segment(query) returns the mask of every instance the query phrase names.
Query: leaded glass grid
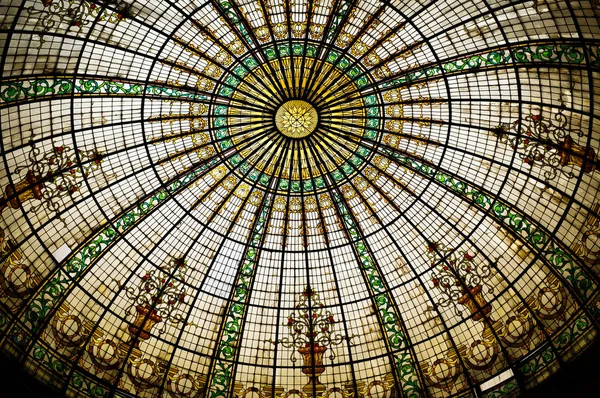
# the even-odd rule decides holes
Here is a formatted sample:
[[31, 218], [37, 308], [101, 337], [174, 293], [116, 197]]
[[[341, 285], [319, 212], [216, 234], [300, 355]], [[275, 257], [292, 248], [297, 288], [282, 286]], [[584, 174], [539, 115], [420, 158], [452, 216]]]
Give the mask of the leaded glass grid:
[[523, 394], [565, 366], [595, 340], [600, 320], [600, 207], [598, 159], [600, 132], [600, 3], [592, 1], [319, 0], [315, 1], [181, 0], [1, 0], [0, 5], [0, 101], [2, 165], [0, 169], [0, 350], [18, 360], [23, 368], [66, 396], [219, 397], [509, 397]]

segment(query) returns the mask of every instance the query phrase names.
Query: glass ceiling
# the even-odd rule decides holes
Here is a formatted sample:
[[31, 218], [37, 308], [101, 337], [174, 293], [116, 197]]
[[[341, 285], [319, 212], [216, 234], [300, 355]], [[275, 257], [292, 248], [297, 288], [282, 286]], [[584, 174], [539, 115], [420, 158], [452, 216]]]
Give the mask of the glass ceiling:
[[67, 396], [220, 397], [499, 397], [520, 395], [564, 367], [596, 338], [600, 319], [600, 205], [598, 159], [600, 147], [600, 3], [596, 1], [418, 0], [170, 1], [1, 0], [0, 5], [2, 165], [0, 169], [0, 351], [19, 360], [24, 369]]

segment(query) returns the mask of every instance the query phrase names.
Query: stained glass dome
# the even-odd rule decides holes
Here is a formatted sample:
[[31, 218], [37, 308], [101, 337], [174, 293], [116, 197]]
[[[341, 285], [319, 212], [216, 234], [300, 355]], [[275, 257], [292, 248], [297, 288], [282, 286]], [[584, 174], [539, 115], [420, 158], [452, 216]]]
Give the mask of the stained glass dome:
[[505, 397], [521, 395], [565, 367], [595, 340], [600, 322], [600, 206], [598, 158], [600, 131], [600, 4], [596, 1], [431, 0], [202, 1], [180, 0], [3, 0], [0, 4], [2, 165], [0, 169], [0, 349], [33, 375], [66, 396], [292, 398], [409, 397]]

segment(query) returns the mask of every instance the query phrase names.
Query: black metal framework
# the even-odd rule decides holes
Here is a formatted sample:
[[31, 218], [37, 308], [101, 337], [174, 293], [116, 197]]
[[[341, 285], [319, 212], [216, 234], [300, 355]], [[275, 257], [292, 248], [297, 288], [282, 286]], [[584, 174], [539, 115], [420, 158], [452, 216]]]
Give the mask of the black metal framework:
[[[2, 5], [6, 18], [0, 30], [5, 39], [0, 94], [2, 172], [0, 176], [0, 347], [35, 375], [66, 395], [134, 395], [152, 391], [156, 396], [203, 395], [214, 397], [279, 396], [291, 390], [304, 397], [335, 393], [357, 397], [379, 392], [391, 396], [481, 396], [523, 393], [582, 351], [600, 329], [598, 249], [599, 182], [597, 89], [593, 78], [600, 68], [599, 5], [585, 1], [569, 2], [564, 10], [557, 4], [431, 1], [427, 4], [344, 0], [288, 2], [207, 1], [203, 3], [55, 0]], [[149, 269], [162, 270], [168, 258], [184, 258], [192, 276], [178, 277], [183, 262], [168, 272], [143, 316], [135, 313], [124, 292]], [[279, 131], [274, 117], [281, 105], [292, 99], [307, 101], [319, 114], [316, 129], [305, 137], [295, 139]], [[184, 316], [179, 322], [156, 316], [162, 298], [174, 282], [183, 286], [186, 298], [167, 305], [183, 307]], [[308, 293], [306, 329], [294, 329], [298, 298]], [[492, 269], [475, 286], [469, 278], [480, 263]], [[323, 309], [333, 314], [329, 327], [316, 323]], [[95, 359], [95, 345], [120, 343]], [[293, 333], [304, 336], [305, 346], [286, 345]], [[66, 244], [71, 253], [56, 261], [57, 249]], [[451, 287], [437, 281], [437, 270], [454, 283]], [[61, 203], [57, 212], [43, 204], [51, 200]], [[341, 338], [339, 345], [332, 344], [334, 324]], [[52, 163], [69, 150], [69, 162]], [[83, 157], [92, 148], [100, 157]], [[78, 344], [62, 344], [65, 335]], [[559, 25], [562, 33], [546, 38]], [[154, 324], [168, 324], [160, 334]], [[314, 302], [312, 291], [324, 302]]]

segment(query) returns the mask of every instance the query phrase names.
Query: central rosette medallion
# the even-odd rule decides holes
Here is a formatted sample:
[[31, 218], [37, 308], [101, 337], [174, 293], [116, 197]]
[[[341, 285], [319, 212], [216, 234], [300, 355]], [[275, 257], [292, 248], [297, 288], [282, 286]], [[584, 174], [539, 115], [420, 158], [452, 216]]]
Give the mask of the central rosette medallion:
[[302, 100], [289, 100], [279, 107], [275, 116], [275, 122], [278, 129], [281, 133], [291, 138], [302, 138], [307, 136], [314, 131], [317, 126], [318, 120], [318, 114], [315, 108], [307, 102]]

